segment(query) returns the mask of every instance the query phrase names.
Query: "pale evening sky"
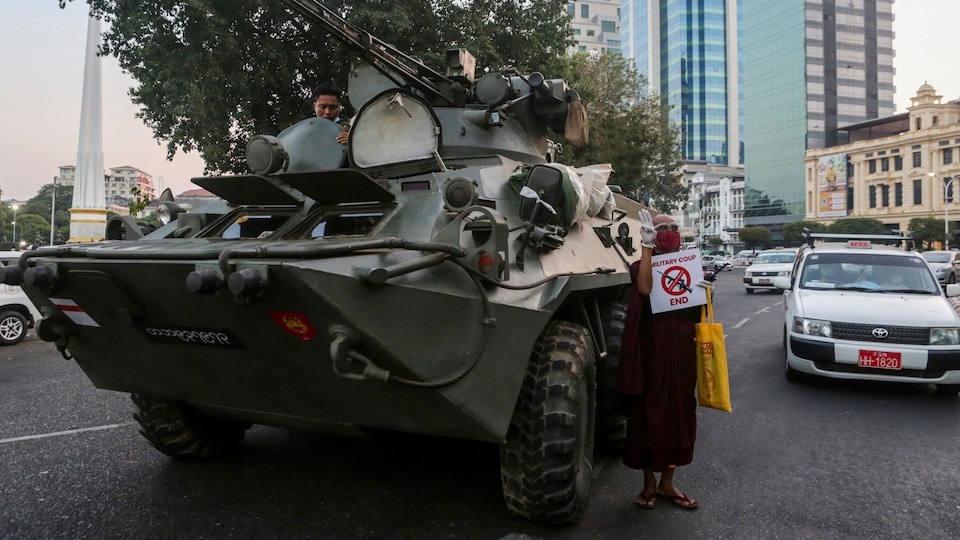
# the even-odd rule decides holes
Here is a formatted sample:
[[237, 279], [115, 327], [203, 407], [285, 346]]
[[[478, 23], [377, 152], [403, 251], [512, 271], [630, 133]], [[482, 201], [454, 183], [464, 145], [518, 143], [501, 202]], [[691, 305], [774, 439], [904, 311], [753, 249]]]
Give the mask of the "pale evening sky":
[[[85, 1], [77, 0], [60, 9], [56, 0], [5, 1], [3, 16], [0, 20], [0, 72], [4, 74], [0, 94], [0, 184], [3, 200], [26, 200], [34, 196], [42, 185], [50, 183], [61, 165], [75, 165], [78, 139], [87, 9]], [[960, 49], [960, 34], [955, 31], [955, 21], [960, 19], [960, 3], [937, 0], [896, 0], [894, 5], [896, 112], [904, 112], [921, 84], [927, 81], [947, 100], [960, 98], [960, 71], [950, 61], [951, 53]], [[121, 72], [114, 58], [103, 59], [103, 151], [105, 168], [128, 165], [142, 169], [176, 193], [194, 188], [189, 178], [202, 175], [203, 164], [197, 153], [178, 154], [172, 162], [166, 160], [165, 143], [159, 143], [135, 115], [137, 110], [126, 93], [134, 81]]]

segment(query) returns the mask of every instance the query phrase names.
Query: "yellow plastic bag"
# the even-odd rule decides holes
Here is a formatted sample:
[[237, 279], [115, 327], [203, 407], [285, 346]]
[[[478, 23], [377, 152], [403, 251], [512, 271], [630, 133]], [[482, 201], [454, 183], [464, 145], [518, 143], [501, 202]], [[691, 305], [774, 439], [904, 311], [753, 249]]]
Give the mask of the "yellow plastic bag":
[[732, 412], [724, 337], [722, 324], [714, 322], [712, 295], [709, 291], [707, 295], [708, 302], [702, 309], [702, 315], [701, 322], [695, 325], [696, 333], [697, 361], [697, 379], [698, 401], [699, 405], [725, 411]]

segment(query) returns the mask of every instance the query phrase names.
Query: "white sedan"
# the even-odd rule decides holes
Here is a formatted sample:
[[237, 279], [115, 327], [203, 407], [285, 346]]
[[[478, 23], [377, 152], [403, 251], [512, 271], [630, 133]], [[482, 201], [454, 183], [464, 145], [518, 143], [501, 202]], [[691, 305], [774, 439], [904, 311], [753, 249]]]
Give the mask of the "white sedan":
[[797, 380], [804, 374], [834, 378], [935, 384], [938, 391], [953, 394], [960, 392], [960, 317], [947, 300], [948, 296], [960, 296], [960, 285], [949, 285], [945, 295], [929, 267], [917, 253], [892, 247], [875, 245], [866, 240], [853, 240], [845, 244], [824, 244], [803, 248], [791, 276], [774, 278], [774, 284], [785, 291], [784, 343], [786, 350], [785, 372], [788, 380]]

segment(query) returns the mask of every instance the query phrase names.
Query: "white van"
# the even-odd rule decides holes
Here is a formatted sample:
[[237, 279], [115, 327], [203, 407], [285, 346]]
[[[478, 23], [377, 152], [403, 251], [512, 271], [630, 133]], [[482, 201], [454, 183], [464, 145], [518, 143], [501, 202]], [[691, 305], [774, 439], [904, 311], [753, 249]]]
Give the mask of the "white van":
[[[29, 328], [33, 328], [35, 324], [42, 316], [19, 286], [0, 284], [0, 345], [13, 345], [23, 340]], [[5, 266], [16, 265], [22, 252], [14, 251], [0, 252], [0, 265]]]

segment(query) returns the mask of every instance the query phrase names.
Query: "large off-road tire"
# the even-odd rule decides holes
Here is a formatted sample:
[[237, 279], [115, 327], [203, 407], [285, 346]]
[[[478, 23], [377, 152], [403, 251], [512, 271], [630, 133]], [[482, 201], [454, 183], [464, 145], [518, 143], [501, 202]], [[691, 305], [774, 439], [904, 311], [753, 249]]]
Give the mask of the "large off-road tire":
[[13, 345], [18, 343], [24, 339], [27, 333], [28, 323], [26, 317], [16, 311], [10, 310], [0, 313], [0, 345]]
[[134, 418], [139, 425], [139, 432], [156, 448], [166, 455], [183, 460], [198, 460], [213, 457], [238, 445], [251, 424], [242, 422], [211, 417], [198, 412], [189, 403], [173, 401], [137, 394], [130, 394], [135, 407]]
[[619, 368], [621, 348], [627, 313], [627, 304], [623, 302], [612, 302], [602, 309], [602, 322], [607, 354], [598, 364], [596, 443], [598, 448], [607, 451], [621, 451], [624, 447], [627, 428], [627, 419], [624, 413], [623, 400], [615, 386]]
[[571, 523], [579, 517], [587, 501], [591, 479], [595, 430], [596, 400], [596, 368], [589, 333], [585, 328], [568, 322], [554, 321], [547, 326], [535, 345], [505, 442], [501, 447], [501, 476], [503, 493], [508, 509], [518, 516], [544, 523]]

